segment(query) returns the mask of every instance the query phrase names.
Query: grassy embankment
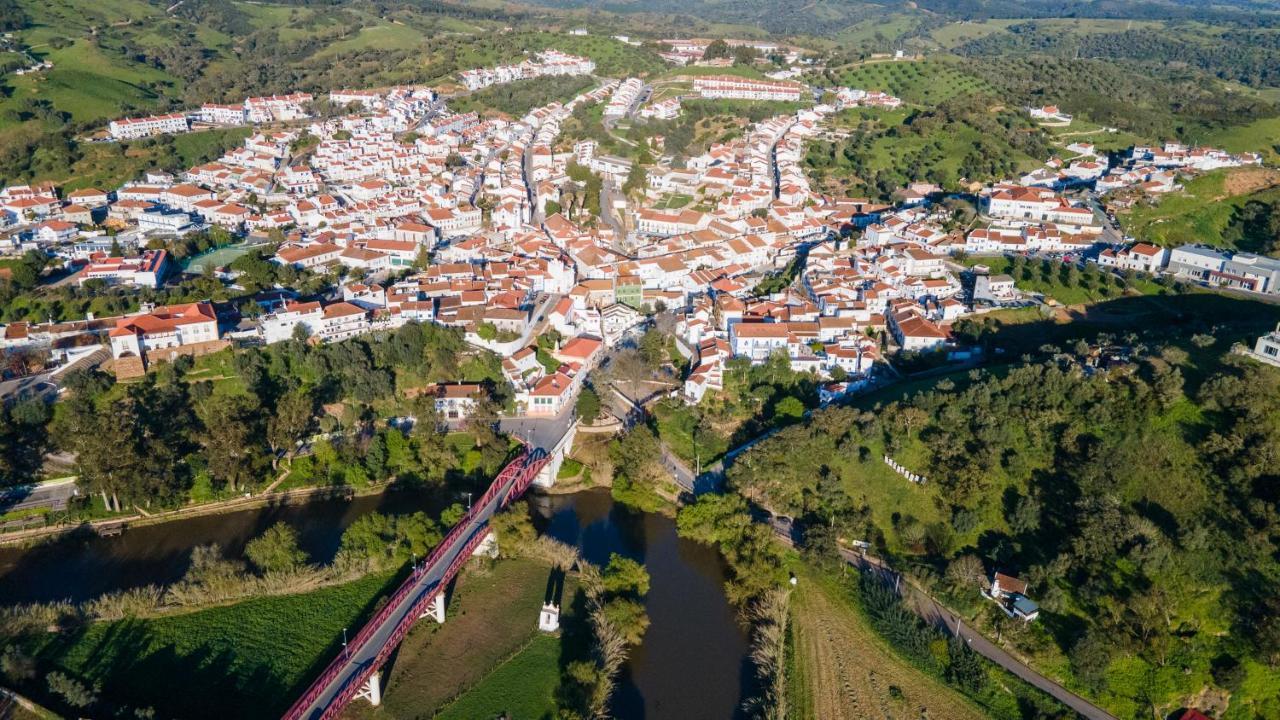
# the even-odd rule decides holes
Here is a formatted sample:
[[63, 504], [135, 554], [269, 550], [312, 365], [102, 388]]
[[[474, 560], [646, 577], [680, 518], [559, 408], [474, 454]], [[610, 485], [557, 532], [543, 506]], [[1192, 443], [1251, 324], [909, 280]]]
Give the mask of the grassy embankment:
[[[560, 679], [560, 638], [538, 633], [537, 622], [551, 568], [540, 560], [501, 560], [485, 572], [482, 565], [472, 564], [449, 601], [450, 614], [444, 626], [423, 621], [406, 638], [384, 681], [384, 704], [376, 715], [394, 718], [416, 718], [439, 711], [440, 717], [465, 719], [495, 717], [506, 711], [511, 718], [540, 718], [556, 709], [554, 694]], [[346, 715], [355, 718], [375, 717], [375, 711], [365, 704], [355, 704]], [[566, 582], [565, 597], [571, 597], [575, 586], [571, 578]]]
[[1280, 199], [1280, 174], [1271, 169], [1251, 167], [1214, 171], [1187, 181], [1182, 191], [1168, 194], [1126, 212], [1121, 219], [1126, 231], [1137, 239], [1163, 246], [1174, 247], [1188, 243], [1199, 243], [1236, 249], [1233, 244], [1227, 232], [1235, 213], [1251, 200], [1274, 202]]

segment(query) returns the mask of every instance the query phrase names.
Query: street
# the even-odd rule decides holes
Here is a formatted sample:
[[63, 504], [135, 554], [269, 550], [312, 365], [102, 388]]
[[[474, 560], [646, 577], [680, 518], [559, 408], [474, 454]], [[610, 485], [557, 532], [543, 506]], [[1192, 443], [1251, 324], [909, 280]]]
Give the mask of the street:
[[576, 420], [575, 408], [570, 404], [558, 416], [551, 418], [529, 417], [505, 417], [499, 420], [499, 427], [501, 431], [520, 438], [532, 447], [548, 449], [554, 448]]
[[47, 506], [56, 511], [65, 509], [70, 500], [78, 494], [76, 478], [72, 477], [13, 487], [0, 492], [0, 512], [6, 512]]

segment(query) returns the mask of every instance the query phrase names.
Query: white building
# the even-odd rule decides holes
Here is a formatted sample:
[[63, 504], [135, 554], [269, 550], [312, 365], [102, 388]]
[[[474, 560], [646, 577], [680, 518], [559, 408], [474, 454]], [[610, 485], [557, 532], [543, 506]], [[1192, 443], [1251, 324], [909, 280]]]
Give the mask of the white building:
[[140, 118], [127, 118], [111, 121], [108, 127], [109, 135], [118, 140], [137, 139], [165, 133], [185, 133], [190, 129], [187, 117], [179, 112], [170, 114]]
[[802, 98], [804, 87], [798, 83], [761, 80], [725, 75], [701, 76], [694, 79], [693, 89], [704, 98], [717, 99], [735, 99], [797, 102]]
[[108, 333], [114, 359], [129, 356], [146, 358], [148, 353], [167, 348], [174, 348], [219, 340], [217, 321], [212, 305], [206, 302], [198, 302], [184, 305], [161, 307], [147, 313], [118, 319], [115, 327]]

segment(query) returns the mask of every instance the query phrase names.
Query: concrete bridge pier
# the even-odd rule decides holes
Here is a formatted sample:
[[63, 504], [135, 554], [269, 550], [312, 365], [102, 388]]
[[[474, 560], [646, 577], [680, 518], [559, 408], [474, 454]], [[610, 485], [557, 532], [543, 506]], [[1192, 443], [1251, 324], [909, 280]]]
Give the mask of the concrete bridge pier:
[[365, 699], [369, 701], [372, 706], [376, 707], [380, 705], [382, 697], [380, 678], [380, 671], [374, 671], [355, 696], [356, 699]]
[[442, 589], [433, 599], [419, 618], [433, 618], [439, 624], [445, 623], [445, 605], [444, 590]]
[[548, 448], [547, 451], [549, 460], [534, 479], [533, 484], [539, 487], [550, 487], [554, 485], [559, 471], [567, 454], [571, 448], [577, 432], [577, 422], [570, 424], [566, 432], [553, 448]]
[[472, 557], [479, 556], [484, 556], [495, 559], [499, 556], [498, 540], [496, 534], [490, 530], [472, 553]]

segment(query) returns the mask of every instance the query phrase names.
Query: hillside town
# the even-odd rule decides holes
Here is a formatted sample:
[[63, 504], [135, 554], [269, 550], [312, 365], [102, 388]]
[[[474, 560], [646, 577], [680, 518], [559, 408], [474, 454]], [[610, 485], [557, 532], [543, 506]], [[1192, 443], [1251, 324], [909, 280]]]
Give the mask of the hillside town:
[[[220, 158], [175, 175], [154, 171], [116, 188], [86, 188], [63, 194], [51, 184], [0, 189], [1, 245], [11, 255], [35, 250], [76, 268], [76, 282], [155, 289], [189, 271], [171, 259], [164, 243], [190, 233], [216, 228], [245, 247], [269, 247], [277, 265], [337, 279], [332, 291], [306, 296], [289, 286], [258, 294], [253, 315], [204, 302], [76, 323], [14, 323], [4, 329], [4, 345], [73, 346], [101, 338], [109, 344], [118, 376], [139, 376], [153, 362], [210, 352], [237, 342], [273, 343], [297, 337], [326, 343], [419, 321], [459, 327], [472, 344], [499, 352], [520, 413], [555, 416], [571, 404], [595, 362], [658, 311], [676, 315], [675, 340], [689, 364], [680, 396], [694, 404], [722, 389], [726, 362], [737, 357], [761, 364], [778, 354], [823, 381], [823, 402], [870, 385], [895, 354], [961, 351], [950, 328], [961, 317], [1026, 300], [1008, 277], [983, 277], [954, 258], [1015, 254], [1080, 259], [1117, 272], [1168, 273], [1193, 281], [1259, 292], [1280, 292], [1280, 263], [1267, 257], [1194, 246], [1171, 249], [1116, 242], [1106, 217], [1084, 201], [1095, 194], [1172, 192], [1185, 174], [1261, 162], [1257, 156], [1177, 145], [1135, 148], [1114, 168], [1088, 143], [1072, 144], [1034, 173], [990, 184], [975, 194], [980, 220], [965, 230], [949, 229], [940, 187], [918, 182], [900, 190], [895, 205], [815, 193], [802, 165], [807, 142], [825, 131], [831, 118], [846, 108], [897, 108], [902, 101], [881, 91], [839, 87], [825, 104], [800, 103], [819, 94], [801, 82], [699, 74], [691, 85], [696, 98], [797, 103], [800, 109], [753, 122], [741, 136], [676, 162], [655, 145], [656, 165], [637, 169], [632, 160], [599, 154], [596, 141], [564, 142], [560, 128], [579, 106], [602, 105], [605, 120], [679, 117], [681, 97], [646, 103], [650, 88], [640, 79], [604, 80], [565, 103], [547, 103], [518, 118], [449, 111], [447, 101], [428, 88], [334, 89], [324, 100], [349, 112], [323, 118], [308, 93], [248, 98], [241, 105], [204, 105], [194, 112], [111, 121], [108, 135], [125, 140], [216, 126], [252, 125], [254, 132]], [[519, 64], [463, 71], [458, 80], [469, 90], [547, 75], [591, 75], [592, 61], [550, 49]], [[601, 218], [565, 215], [582, 185], [569, 175], [584, 167], [614, 190]], [[535, 361], [536, 340], [554, 332], [556, 367]], [[644, 185], [627, 195], [616, 191], [638, 169]], [[214, 276], [234, 287], [238, 271], [220, 265]], [[676, 53], [692, 54], [702, 45], [676, 45]], [[1040, 108], [1032, 116], [1054, 117], [1055, 108]], [[762, 292], [773, 277], [786, 281]]]
[[407, 3], [0, 1], [0, 664], [0, 718], [689, 718], [1221, 720], [1280, 717], [1280, 472], [1280, 235], [1280, 0], [1126, 3], [433, 2]]

